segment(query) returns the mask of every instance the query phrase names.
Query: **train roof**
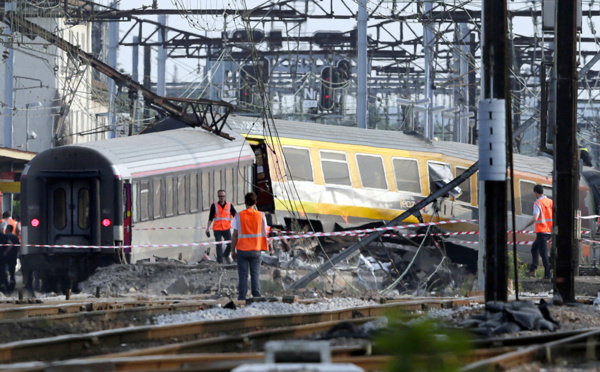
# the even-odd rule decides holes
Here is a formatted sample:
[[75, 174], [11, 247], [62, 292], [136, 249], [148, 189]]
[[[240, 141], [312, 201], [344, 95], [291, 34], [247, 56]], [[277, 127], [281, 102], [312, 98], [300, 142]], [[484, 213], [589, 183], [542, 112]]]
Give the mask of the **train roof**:
[[233, 140], [229, 140], [215, 135], [202, 129], [192, 127], [166, 131], [84, 143], [73, 145], [63, 146], [67, 148], [82, 147], [92, 149], [100, 153], [118, 168], [123, 177], [134, 175], [139, 176], [150, 173], [180, 169], [191, 166], [203, 165], [208, 166], [231, 162], [241, 159], [253, 159], [253, 152], [241, 135]]
[[[289, 121], [277, 119], [273, 121], [276, 129], [268, 132], [263, 128], [260, 118], [231, 115], [226, 122], [233, 130], [250, 135], [269, 136], [276, 134], [282, 138], [313, 140], [353, 145], [360, 145], [419, 152], [428, 152], [437, 153], [473, 162], [479, 160], [479, 150], [477, 145], [443, 141], [431, 141], [421, 135], [408, 132], [365, 129], [361, 128], [305, 122]], [[553, 165], [552, 159], [547, 157], [532, 157], [515, 154], [514, 159], [515, 169], [543, 176], [551, 176]]]

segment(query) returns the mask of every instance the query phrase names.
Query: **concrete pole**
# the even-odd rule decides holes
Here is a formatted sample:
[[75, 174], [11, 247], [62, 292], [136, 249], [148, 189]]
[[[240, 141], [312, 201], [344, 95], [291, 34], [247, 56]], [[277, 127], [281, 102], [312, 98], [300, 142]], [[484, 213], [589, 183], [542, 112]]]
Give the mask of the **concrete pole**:
[[[425, 104], [427, 108], [425, 121], [424, 136], [433, 140], [434, 135], [433, 114], [433, 102], [432, 87], [433, 83], [432, 70], [432, 65], [433, 45], [434, 37], [431, 23], [424, 23], [424, 56], [425, 78], [425, 97], [429, 98], [429, 102]], [[425, 0], [425, 14], [428, 15], [432, 9], [432, 0]]]
[[[117, 49], [119, 34], [119, 22], [109, 22], [109, 39], [107, 61], [110, 67], [117, 68]], [[109, 103], [108, 119], [109, 125], [109, 138], [113, 138], [117, 137], [116, 128], [116, 120], [115, 109], [116, 111], [115, 97], [117, 93], [116, 83], [113, 79], [109, 79], [108, 83]], [[111, 8], [118, 9], [119, 2], [116, 1], [112, 3]]]
[[557, 13], [555, 35], [556, 45], [555, 62], [557, 78], [556, 83], [556, 102], [560, 102], [556, 107], [556, 132], [554, 144], [555, 151], [554, 170], [555, 197], [553, 211], [554, 217], [552, 249], [556, 251], [555, 262], [555, 285], [565, 302], [575, 302], [575, 277], [578, 271], [579, 254], [575, 215], [579, 200], [578, 196], [579, 174], [576, 134], [577, 128], [577, 34], [577, 0], [565, 0], [556, 2], [556, 9]]
[[134, 36], [133, 41], [134, 45], [132, 49], [132, 80], [136, 82], [139, 82], [139, 45], [140, 40], [138, 36]]
[[[4, 147], [9, 148], [13, 148], [13, 108], [14, 104], [13, 95], [13, 62], [14, 56], [12, 48], [8, 47], [6, 51], [8, 54], [5, 63], [4, 86], [4, 101], [7, 105], [4, 109]], [[5, 40], [7, 46], [11, 45], [11, 30], [9, 26], [5, 30], [6, 35]], [[14, 3], [7, 3], [6, 6], [12, 5]]]
[[480, 239], [480, 258], [485, 253], [485, 272], [479, 272], [479, 284], [485, 274], [485, 301], [507, 301], [508, 297], [508, 280], [507, 227], [507, 207], [506, 199], [507, 191], [506, 170], [507, 158], [506, 154], [507, 130], [511, 122], [510, 107], [510, 96], [508, 92], [508, 69], [506, 0], [483, 1], [482, 73], [481, 84], [482, 99], [479, 105], [481, 113], [479, 117], [480, 199], [480, 219], [479, 223]]
[[[158, 48], [157, 79], [157, 91], [156, 93], [160, 96], [166, 96], [166, 65], [167, 53], [165, 45], [163, 44], [167, 38], [167, 31], [162, 27], [158, 30], [159, 39], [159, 43], [161, 43]], [[158, 15], [158, 21], [161, 26], [166, 26], [167, 22], [166, 19], [166, 15]]]
[[465, 39], [468, 32], [468, 28], [467, 24], [462, 24], [459, 26], [460, 34], [459, 32], [461, 43], [460, 50], [459, 71], [461, 78], [462, 86], [461, 88], [464, 99], [461, 110], [465, 115], [462, 117], [457, 113], [456, 117], [460, 119], [454, 121], [458, 123], [458, 135], [457, 142], [468, 143], [468, 128], [469, 118], [465, 116], [469, 111], [468, 101], [469, 102], [468, 76], [469, 70], [469, 48], [466, 44], [466, 40]]
[[367, 44], [367, 18], [368, 18], [366, 6], [367, 6], [367, 0], [358, 0], [358, 6], [357, 39], [358, 56], [357, 63], [357, 124], [358, 128], [367, 128], [367, 75], [368, 67]]

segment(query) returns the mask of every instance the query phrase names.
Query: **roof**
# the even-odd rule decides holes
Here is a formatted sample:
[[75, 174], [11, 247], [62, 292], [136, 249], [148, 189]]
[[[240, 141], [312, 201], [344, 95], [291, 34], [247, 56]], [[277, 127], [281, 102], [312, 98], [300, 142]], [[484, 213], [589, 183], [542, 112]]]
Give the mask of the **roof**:
[[[353, 145], [361, 145], [393, 149], [438, 153], [474, 162], [479, 160], [479, 149], [477, 145], [443, 141], [432, 141], [420, 135], [407, 132], [370, 129], [315, 123], [282, 120], [278, 119], [273, 120], [274, 127], [267, 131], [262, 124], [262, 119], [258, 118], [230, 115], [226, 124], [232, 129], [239, 132], [263, 136], [277, 135], [282, 138], [287, 138], [313, 140]], [[551, 158], [543, 157], [531, 157], [515, 154], [514, 159], [515, 169], [543, 176], [552, 176], [553, 162]]]
[[[122, 176], [126, 177], [131, 175], [160, 170], [173, 170], [198, 165], [209, 166], [240, 159], [253, 159], [253, 153], [250, 147], [241, 136], [233, 140], [226, 139], [199, 128], [184, 128], [167, 131], [85, 143], [68, 146], [84, 147], [94, 149], [101, 153], [119, 169]], [[169, 162], [165, 162], [165, 157], [169, 157]]]

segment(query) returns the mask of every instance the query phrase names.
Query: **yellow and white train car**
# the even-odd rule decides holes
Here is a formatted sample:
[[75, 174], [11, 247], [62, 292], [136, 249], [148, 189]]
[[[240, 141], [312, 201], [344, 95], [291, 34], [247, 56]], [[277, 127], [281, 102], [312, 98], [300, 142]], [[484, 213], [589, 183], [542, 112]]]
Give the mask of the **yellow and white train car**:
[[[261, 119], [233, 116], [228, 119], [229, 125], [244, 135], [254, 150], [257, 164], [255, 178], [261, 209], [274, 212], [277, 220], [273, 222], [294, 230], [299, 225], [315, 231], [327, 231], [356, 226], [370, 222], [391, 220], [469, 168], [478, 158], [478, 146], [459, 143], [431, 141], [417, 134], [407, 132], [381, 131], [292, 121], [276, 120], [264, 127]], [[544, 185], [547, 195], [552, 196], [552, 159], [547, 157], [530, 157], [515, 154], [514, 186], [517, 230], [531, 218], [534, 200], [533, 186], [538, 183]], [[421, 211], [424, 222], [461, 219], [479, 219], [477, 177], [473, 176], [448, 195]], [[589, 188], [582, 177], [580, 194], [582, 215], [594, 214], [595, 204]], [[449, 230], [477, 230], [477, 224], [455, 224], [443, 226]], [[518, 240], [534, 239], [530, 236], [519, 236]], [[406, 222], [416, 222], [417, 218], [411, 217]]]

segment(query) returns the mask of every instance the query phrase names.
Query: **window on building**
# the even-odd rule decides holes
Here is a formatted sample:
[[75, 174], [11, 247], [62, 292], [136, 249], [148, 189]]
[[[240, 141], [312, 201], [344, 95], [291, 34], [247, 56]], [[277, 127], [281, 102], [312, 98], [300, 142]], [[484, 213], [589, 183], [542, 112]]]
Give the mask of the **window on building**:
[[394, 174], [398, 191], [403, 191], [421, 194], [420, 176], [417, 161], [413, 159], [394, 158], [392, 161], [394, 169]]
[[356, 157], [360, 176], [363, 187], [387, 190], [388, 189], [385, 169], [384, 170], [383, 159], [379, 156], [361, 154], [357, 154]]
[[324, 179], [326, 184], [340, 185], [347, 186], [352, 186], [349, 169], [345, 153], [328, 151], [320, 151], [321, 163]]
[[310, 157], [310, 153], [308, 149], [289, 147], [283, 147], [283, 151], [287, 167], [287, 174], [295, 181], [307, 181], [312, 182], [314, 181], [312, 164]]

